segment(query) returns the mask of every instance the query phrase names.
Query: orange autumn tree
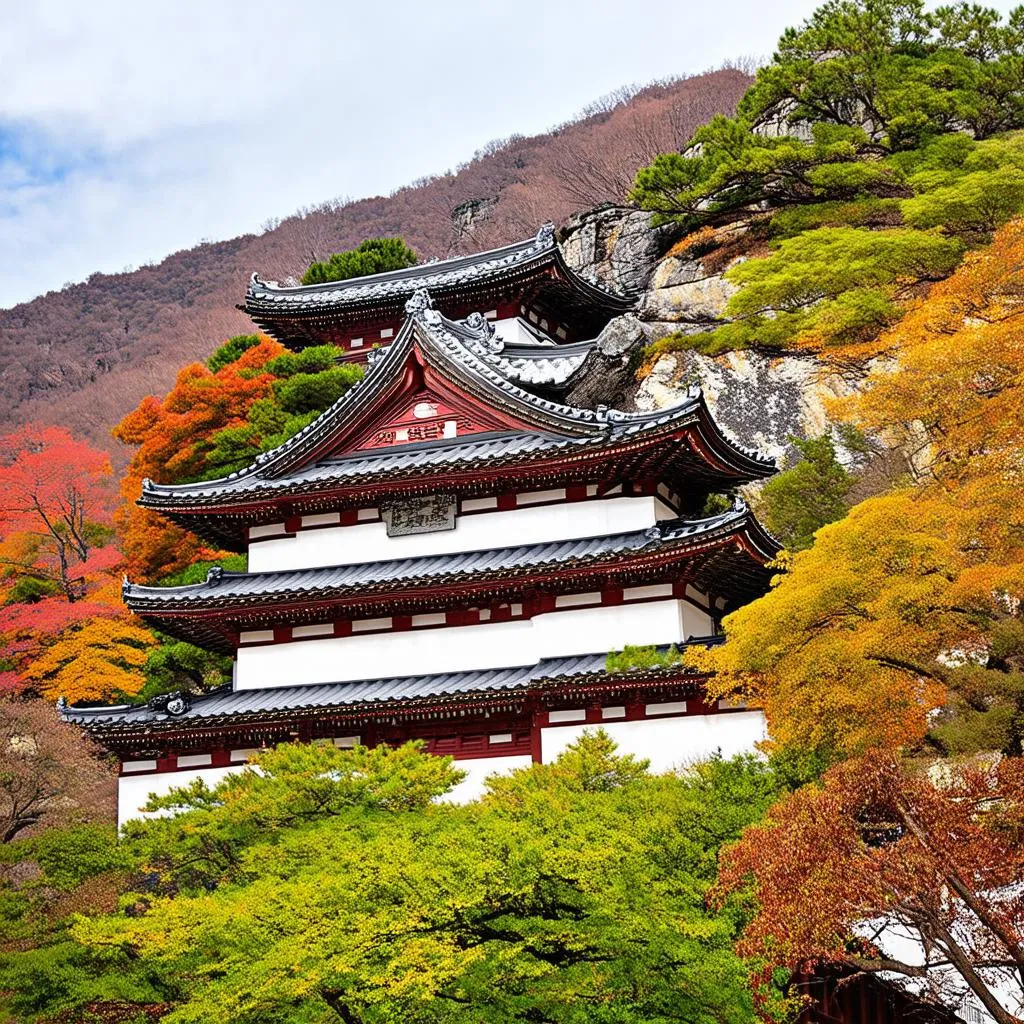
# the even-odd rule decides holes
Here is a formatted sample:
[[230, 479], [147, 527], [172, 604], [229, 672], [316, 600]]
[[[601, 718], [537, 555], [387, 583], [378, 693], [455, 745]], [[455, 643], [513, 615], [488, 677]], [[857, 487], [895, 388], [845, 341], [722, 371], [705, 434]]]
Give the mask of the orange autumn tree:
[[182, 370], [174, 388], [162, 401], [150, 396], [113, 430], [118, 439], [137, 448], [122, 486], [123, 504], [117, 520], [133, 573], [152, 580], [181, 571], [194, 562], [224, 557], [157, 515], [135, 506], [144, 477], [171, 484], [219, 477], [248, 466], [260, 452], [277, 446], [325, 410], [363, 374], [359, 365], [338, 365], [339, 352], [333, 345], [315, 346], [294, 354], [268, 338], [252, 335], [232, 338], [212, 354], [206, 366], [196, 363]]
[[727, 642], [700, 660], [718, 674], [711, 687], [721, 694], [738, 689], [763, 705], [776, 743], [809, 745], [844, 754], [929, 740], [950, 752], [993, 747], [1019, 753], [1024, 712], [1024, 632], [1020, 610], [1024, 589], [1024, 508], [1020, 500], [1024, 476], [1024, 224], [1017, 221], [1000, 230], [990, 248], [972, 255], [953, 277], [934, 288], [928, 300], [881, 340], [892, 358], [873, 372], [864, 395], [839, 407], [842, 414], [904, 449], [915, 476], [906, 486], [858, 505], [844, 520], [819, 530], [812, 548], [794, 555], [768, 595], [726, 618]]
[[147, 477], [166, 484], [202, 478], [212, 437], [220, 430], [244, 424], [252, 404], [270, 395], [273, 376], [264, 369], [268, 361], [286, 351], [280, 344], [265, 337], [241, 352], [238, 358], [214, 371], [197, 362], [180, 370], [174, 387], [163, 400], [149, 395], [113, 429], [115, 438], [137, 449], [120, 486], [123, 503], [116, 516], [124, 550], [134, 573], [147, 578], [178, 571], [197, 561], [216, 557], [216, 550], [152, 512], [138, 507], [135, 503], [141, 492], [142, 480]]
[[149, 651], [157, 645], [151, 632], [126, 616], [95, 618], [64, 631], [57, 641], [32, 660], [24, 674], [43, 697], [52, 700], [64, 698], [70, 703], [108, 700], [114, 696], [133, 696], [142, 689], [146, 681], [143, 671]]

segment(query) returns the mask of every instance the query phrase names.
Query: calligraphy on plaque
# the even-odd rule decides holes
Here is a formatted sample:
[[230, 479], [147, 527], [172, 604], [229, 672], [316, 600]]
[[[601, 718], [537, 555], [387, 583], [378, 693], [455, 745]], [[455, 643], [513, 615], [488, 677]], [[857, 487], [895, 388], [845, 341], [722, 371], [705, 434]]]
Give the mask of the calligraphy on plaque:
[[456, 499], [454, 495], [445, 494], [416, 497], [390, 503], [382, 508], [382, 515], [386, 525], [387, 535], [392, 537], [450, 530], [456, 529]]

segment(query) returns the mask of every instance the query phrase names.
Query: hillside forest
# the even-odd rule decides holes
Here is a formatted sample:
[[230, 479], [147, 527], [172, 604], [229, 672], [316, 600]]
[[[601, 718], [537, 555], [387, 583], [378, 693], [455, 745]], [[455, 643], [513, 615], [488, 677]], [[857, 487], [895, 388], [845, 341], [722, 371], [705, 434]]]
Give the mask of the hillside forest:
[[[705, 650], [608, 652], [612, 671], [683, 661], [707, 674], [710, 694], [764, 709], [770, 738], [757, 753], [654, 775], [600, 731], [586, 734], [555, 761], [491, 779], [482, 799], [458, 806], [443, 799], [462, 776], [457, 763], [410, 744], [397, 749], [284, 744], [212, 788], [198, 782], [149, 802], [161, 815], [114, 830], [112, 766], [51, 705], [139, 700], [174, 690], [204, 691], [231, 678], [226, 660], [147, 629], [121, 606], [120, 577], [170, 584], [201, 580], [210, 566], [245, 564], [134, 505], [145, 476], [168, 484], [214, 478], [246, 466], [328, 409], [362, 373], [327, 347], [292, 353], [273, 340], [203, 319], [204, 356], [116, 419], [113, 460], [90, 420], [13, 422], [0, 449], [0, 1021], [63, 1024], [232, 1021], [241, 1024], [514, 1024], [745, 1024], [795, 1021], [809, 1010], [808, 977], [825, 970], [845, 984], [866, 979], [948, 1019], [1024, 1023], [1024, 48], [1024, 16], [961, 3], [928, 10], [914, 0], [830, 0], [801, 25], [786, 29], [772, 58], [751, 77], [731, 71], [640, 92], [545, 140], [516, 140], [467, 166], [497, 175], [512, 152], [553, 153], [564, 140], [559, 217], [600, 202], [647, 212], [664, 255], [705, 261], [730, 284], [724, 315], [700, 328], [664, 329], [637, 361], [637, 388], [657, 369], [742, 353], [796, 354], [851, 385], [828, 402], [826, 430], [794, 440], [790, 464], [748, 500], [785, 545], [770, 592], [725, 618], [725, 642]], [[531, 232], [514, 219], [546, 210], [528, 175], [500, 179], [501, 201], [454, 237], [451, 201], [465, 202], [463, 170], [419, 190], [445, 196], [435, 227], [391, 225], [361, 235], [362, 203], [341, 208], [324, 248], [301, 236], [331, 219], [311, 211], [261, 237], [294, 240], [278, 266], [311, 281], [337, 279]], [[595, 159], [587, 147], [632, 111], [648, 110], [656, 151]], [[224, 263], [209, 286], [218, 296], [258, 239], [204, 248], [202, 264]], [[170, 332], [126, 362], [165, 361]], [[71, 315], [86, 290], [45, 297]], [[183, 340], [175, 352], [198, 355], [198, 340]]]
[[0, 313], [0, 350], [6, 371], [0, 378], [0, 433], [26, 422], [63, 426], [109, 452], [120, 470], [125, 451], [111, 440], [110, 428], [148, 394], [168, 391], [182, 363], [205, 360], [218, 339], [251, 330], [251, 323], [236, 307], [254, 270], [263, 278], [298, 282], [311, 266], [373, 238], [400, 236], [424, 260], [474, 252], [533, 236], [543, 221], [564, 222], [573, 212], [624, 197], [637, 170], [661, 152], [679, 149], [696, 128], [716, 114], [732, 112], [751, 79], [743, 69], [732, 67], [637, 88], [624, 87], [592, 103], [576, 120], [536, 136], [494, 139], [461, 165], [385, 195], [354, 200], [340, 196], [266, 226], [262, 233], [198, 245], [159, 262], [115, 274], [99, 274]]

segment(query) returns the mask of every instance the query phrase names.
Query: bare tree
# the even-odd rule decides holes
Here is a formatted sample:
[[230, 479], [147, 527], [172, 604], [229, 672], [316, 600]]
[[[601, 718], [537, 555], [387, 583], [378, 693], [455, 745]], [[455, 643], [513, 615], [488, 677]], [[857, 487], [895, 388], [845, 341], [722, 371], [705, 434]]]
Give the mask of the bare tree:
[[114, 776], [112, 767], [101, 759], [101, 751], [76, 727], [59, 720], [53, 706], [41, 700], [9, 700], [0, 700], [0, 843], [8, 843], [32, 830], [79, 821], [110, 819], [113, 810]]

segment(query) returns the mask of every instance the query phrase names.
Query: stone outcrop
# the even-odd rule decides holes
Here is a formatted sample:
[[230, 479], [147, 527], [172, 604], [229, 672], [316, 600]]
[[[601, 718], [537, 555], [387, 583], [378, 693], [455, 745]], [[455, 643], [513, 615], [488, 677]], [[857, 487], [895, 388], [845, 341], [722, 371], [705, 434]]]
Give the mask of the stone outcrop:
[[726, 305], [737, 289], [720, 274], [709, 272], [699, 260], [668, 257], [655, 266], [639, 310], [641, 316], [646, 320], [670, 323], [691, 323], [712, 325], [723, 318]]
[[459, 205], [452, 211], [451, 218], [454, 240], [458, 241], [471, 234], [476, 227], [486, 219], [498, 202], [498, 196], [492, 196], [467, 200]]
[[634, 315], [628, 314], [616, 318], [609, 322], [598, 337], [594, 349], [569, 383], [565, 398], [568, 404], [584, 408], [597, 408], [600, 404], [627, 411], [633, 410], [636, 390], [636, 370], [640, 362], [643, 350], [652, 339], [641, 321]]
[[639, 316], [648, 322], [672, 325], [665, 333], [681, 330], [693, 334], [695, 329], [711, 329], [723, 320], [728, 301], [738, 289], [724, 277], [726, 271], [744, 258], [744, 250], [749, 244], [750, 224], [746, 221], [737, 221], [726, 226], [703, 230], [700, 244], [683, 253], [675, 254], [671, 250], [658, 261], [648, 278], [648, 284], [639, 307]]
[[[636, 313], [616, 318], [603, 330], [593, 354], [578, 372], [566, 396], [572, 404], [592, 407], [602, 404], [625, 409], [654, 410], [680, 402], [690, 386], [699, 383], [718, 422], [741, 443], [753, 445], [783, 462], [795, 456], [789, 437], [818, 436], [829, 428], [826, 407], [829, 399], [853, 392], [858, 381], [829, 372], [813, 355], [772, 356], [758, 351], [740, 351], [713, 357], [690, 351], [663, 355], [640, 383], [635, 379], [646, 345], [672, 333], [700, 334], [722, 323], [728, 301], [736, 289], [723, 275], [753, 248], [750, 222], [741, 220], [704, 231], [697, 246], [672, 254], [673, 230], [651, 228], [646, 214], [609, 206], [577, 217], [562, 232], [561, 245], [568, 261], [584, 275], [607, 288], [637, 292]], [[852, 462], [852, 457], [840, 450], [839, 457]]]
[[682, 352], [662, 356], [639, 386], [635, 399], [636, 409], [650, 411], [678, 403], [689, 386], [700, 385], [718, 423], [736, 439], [784, 462], [795, 455], [789, 437], [821, 436], [829, 427], [826, 405], [830, 399], [850, 394], [856, 383], [826, 370], [814, 356], [771, 356], [755, 351], [738, 351], [711, 358], [696, 352]]
[[639, 294], [647, 287], [648, 279], [677, 230], [673, 227], [652, 228], [650, 213], [613, 206], [607, 206], [573, 217], [559, 233], [559, 243], [567, 262], [587, 280], [623, 294]]

